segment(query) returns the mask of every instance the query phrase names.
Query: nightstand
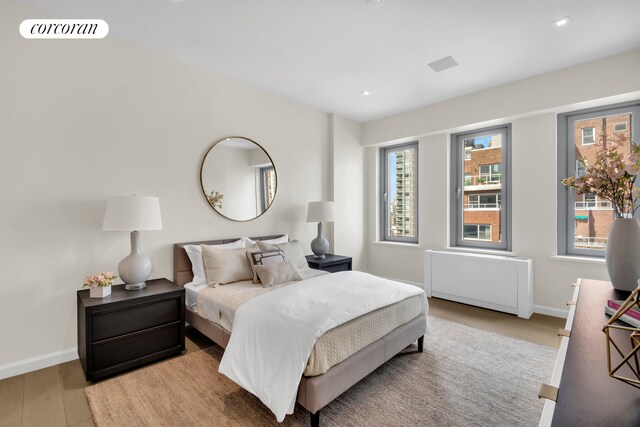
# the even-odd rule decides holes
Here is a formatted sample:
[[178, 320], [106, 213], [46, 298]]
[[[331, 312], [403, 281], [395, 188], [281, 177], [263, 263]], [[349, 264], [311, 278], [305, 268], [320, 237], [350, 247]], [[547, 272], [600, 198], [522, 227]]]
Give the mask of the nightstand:
[[185, 348], [185, 290], [166, 279], [147, 280], [147, 286], [141, 290], [127, 291], [122, 284], [113, 286], [111, 295], [103, 298], [90, 298], [88, 289], [77, 291], [78, 354], [87, 380], [94, 381], [181, 353]]
[[352, 258], [350, 257], [343, 256], [331, 254], [326, 254], [325, 258], [321, 259], [315, 258], [314, 255], [310, 255], [306, 256], [309, 267], [320, 270], [331, 272], [348, 271], [352, 271]]

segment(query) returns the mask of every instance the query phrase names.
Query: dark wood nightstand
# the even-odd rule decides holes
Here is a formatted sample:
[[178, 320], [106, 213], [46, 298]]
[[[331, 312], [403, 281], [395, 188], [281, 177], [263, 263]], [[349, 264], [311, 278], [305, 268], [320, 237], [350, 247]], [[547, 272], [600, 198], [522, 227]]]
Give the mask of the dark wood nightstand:
[[306, 256], [309, 267], [320, 270], [331, 272], [348, 271], [352, 271], [352, 258], [350, 257], [343, 256], [331, 254], [326, 254], [325, 258], [321, 259], [315, 258], [314, 255], [310, 255]]
[[185, 290], [166, 279], [147, 280], [147, 286], [140, 290], [126, 291], [123, 284], [112, 286], [112, 294], [103, 298], [90, 298], [88, 289], [77, 291], [78, 354], [87, 380], [94, 381], [181, 353], [185, 348]]

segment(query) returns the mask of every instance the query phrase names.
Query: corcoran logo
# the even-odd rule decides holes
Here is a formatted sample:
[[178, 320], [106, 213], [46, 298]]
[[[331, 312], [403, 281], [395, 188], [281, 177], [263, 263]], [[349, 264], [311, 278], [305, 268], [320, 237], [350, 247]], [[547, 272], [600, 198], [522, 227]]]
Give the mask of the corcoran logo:
[[101, 39], [107, 36], [109, 30], [109, 26], [104, 20], [98, 19], [25, 19], [20, 25], [19, 29], [20, 33], [24, 38], [31, 39]]

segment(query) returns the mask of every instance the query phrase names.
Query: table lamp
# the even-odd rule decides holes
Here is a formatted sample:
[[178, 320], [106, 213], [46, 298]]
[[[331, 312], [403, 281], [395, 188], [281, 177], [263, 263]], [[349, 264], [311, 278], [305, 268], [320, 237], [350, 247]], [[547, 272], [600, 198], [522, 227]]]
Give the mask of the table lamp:
[[324, 237], [323, 230], [323, 222], [333, 222], [334, 218], [334, 203], [331, 201], [317, 201], [308, 203], [307, 222], [318, 222], [318, 234], [316, 238], [311, 241], [311, 249], [314, 254], [315, 258], [320, 259], [324, 258], [329, 249], [329, 241]]
[[152, 261], [142, 253], [140, 241], [140, 231], [151, 230], [162, 230], [162, 225], [159, 201], [158, 197], [134, 196], [116, 196], [108, 199], [102, 230], [107, 231], [131, 231], [131, 253], [118, 264], [118, 271], [120, 278], [124, 281], [126, 290], [135, 290], [144, 288], [152, 270]]

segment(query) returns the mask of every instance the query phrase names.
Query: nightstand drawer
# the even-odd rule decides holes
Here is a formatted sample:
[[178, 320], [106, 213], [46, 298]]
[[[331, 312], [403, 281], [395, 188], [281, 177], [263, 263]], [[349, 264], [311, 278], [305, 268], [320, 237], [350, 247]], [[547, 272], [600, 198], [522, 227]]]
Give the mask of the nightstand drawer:
[[333, 273], [335, 272], [350, 271], [352, 270], [352, 258], [350, 257], [332, 254], [326, 254], [324, 258], [315, 258], [312, 254], [305, 257], [310, 268]]
[[173, 322], [179, 321], [181, 315], [180, 298], [172, 298], [149, 303], [121, 307], [117, 309], [94, 313], [92, 326], [93, 328], [93, 342], [94, 342], [138, 331]]
[[140, 358], [152, 355], [163, 350], [180, 347], [182, 345], [180, 331], [183, 326], [181, 322], [177, 322], [172, 324], [158, 327], [150, 330], [132, 334], [121, 337], [112, 338], [92, 345], [93, 355], [93, 371], [99, 371], [113, 366]]
[[349, 264], [343, 263], [344, 264], [340, 264], [329, 266], [323, 267], [322, 270], [329, 272], [331, 272], [350, 271], [351, 269]]

